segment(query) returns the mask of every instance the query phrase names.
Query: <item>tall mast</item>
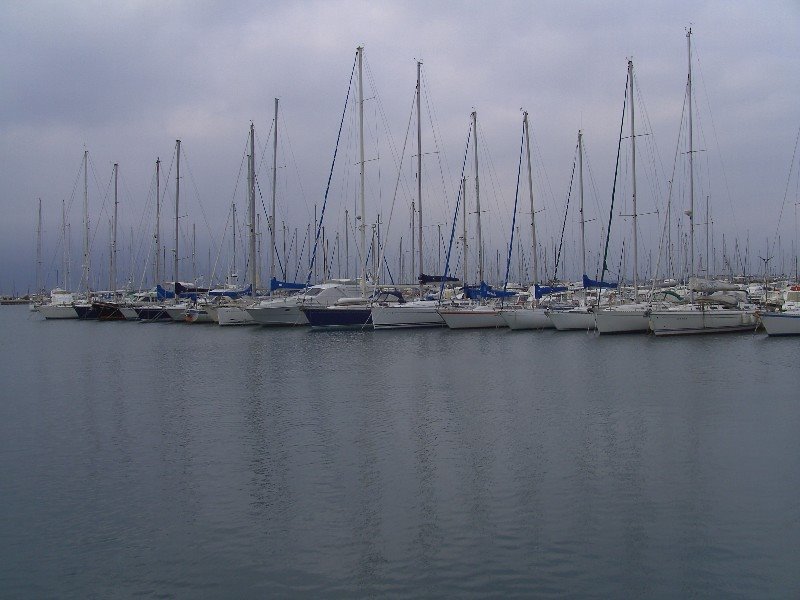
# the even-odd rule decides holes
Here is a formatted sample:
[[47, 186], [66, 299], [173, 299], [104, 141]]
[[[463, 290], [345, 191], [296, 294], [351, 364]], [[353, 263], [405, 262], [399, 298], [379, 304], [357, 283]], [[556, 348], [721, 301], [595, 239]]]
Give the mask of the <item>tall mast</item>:
[[67, 255], [68, 251], [67, 249], [66, 226], [66, 216], [65, 199], [62, 198], [62, 230], [61, 234], [62, 240], [62, 283], [64, 291], [68, 291]]
[[481, 216], [479, 186], [478, 161], [478, 143], [477, 120], [476, 111], [472, 112], [474, 140], [474, 155], [475, 177], [477, 225], [478, 262], [479, 283], [483, 283], [484, 277], [484, 271], [483, 250], [481, 224]]
[[[422, 174], [421, 170], [422, 166], [421, 127], [421, 113], [420, 111], [421, 101], [420, 97], [421, 93], [420, 78], [422, 61], [417, 61], [416, 105], [417, 115], [417, 147], [418, 197], [418, 209], [419, 213], [418, 224], [418, 235], [419, 271], [420, 275], [424, 274], [423, 257], [423, 216], [422, 193]], [[420, 276], [419, 283], [421, 293], [423, 288], [423, 281]]]
[[360, 216], [359, 214], [360, 223], [359, 227], [360, 233], [361, 259], [361, 288], [362, 296], [366, 298], [366, 229], [365, 206], [365, 182], [364, 139], [363, 104], [363, 47], [359, 46], [357, 49], [358, 61], [358, 80], [359, 96], [358, 100], [359, 112], [360, 178]]
[[636, 168], [635, 129], [634, 92], [633, 64], [630, 59], [628, 62], [628, 75], [630, 83], [630, 88], [631, 144], [632, 191], [633, 227], [633, 275], [634, 301], [636, 301], [638, 294], [638, 241], [637, 218]]
[[462, 223], [462, 246], [463, 258], [462, 281], [463, 285], [467, 285], [468, 277], [468, 256], [467, 251], [468, 247], [467, 240], [467, 213], [468, 215], [466, 200], [466, 179], [462, 177], [461, 185], [462, 203], [462, 212], [463, 216]]
[[114, 209], [112, 231], [111, 261], [110, 274], [111, 292], [116, 299], [117, 279], [117, 275], [116, 271], [117, 265], [117, 236], [118, 214], [118, 163], [114, 163]]
[[250, 272], [249, 279], [252, 286], [253, 295], [255, 295], [258, 282], [258, 269], [256, 251], [256, 214], [255, 191], [255, 165], [256, 167], [254, 148], [254, 126], [251, 121], [250, 130], [250, 185], [248, 193], [249, 207], [249, 253], [248, 253]]
[[157, 285], [161, 283], [161, 249], [160, 226], [160, 159], [157, 157], [156, 166], [156, 218], [155, 241], [156, 245], [155, 276]]
[[688, 59], [688, 80], [687, 84], [688, 104], [688, 131], [689, 155], [690, 195], [690, 207], [689, 211], [690, 227], [690, 276], [694, 276], [694, 192], [693, 169], [693, 125], [692, 92], [692, 72], [691, 49], [691, 27], [686, 34], [687, 39]]
[[233, 261], [232, 266], [231, 279], [238, 277], [236, 266], [236, 256], [237, 252], [236, 237], [236, 207], [235, 202], [232, 206], [233, 235]]
[[180, 186], [180, 149], [181, 141], [176, 139], [176, 185], [175, 208], [175, 221], [174, 252], [174, 258], [173, 271], [175, 288], [175, 298], [177, 302], [177, 285], [179, 281], [179, 208]]
[[90, 288], [89, 273], [90, 269], [89, 260], [89, 229], [88, 202], [88, 151], [84, 150], [84, 204], [83, 208], [84, 226], [83, 253], [83, 262], [82, 266], [83, 270], [82, 282], [85, 287], [87, 294], [87, 301]]
[[[277, 252], [276, 241], [276, 195], [277, 173], [277, 153], [278, 131], [278, 121], [279, 99], [275, 97], [274, 102], [274, 125], [273, 129], [274, 133], [273, 146], [272, 193], [272, 198], [271, 215], [269, 225], [271, 234], [270, 265], [270, 280], [275, 277], [275, 256]], [[269, 294], [272, 295], [272, 289]]]
[[579, 129], [578, 136], [579, 168], [579, 207], [580, 219], [581, 241], [582, 263], [582, 272], [584, 276], [587, 273], [586, 268], [585, 234], [584, 198], [583, 175], [583, 156], [582, 131]]
[[532, 170], [531, 163], [530, 140], [528, 116], [528, 112], [524, 111], [523, 115], [526, 140], [527, 168], [530, 200], [532, 245], [532, 282], [534, 286], [538, 284], [538, 268], [537, 245], [535, 218], [535, 210], [534, 197], [532, 183]]
[[36, 293], [39, 294], [43, 292], [42, 275], [42, 205], [41, 198], [38, 198], [38, 211], [37, 234], [37, 251], [36, 274]]

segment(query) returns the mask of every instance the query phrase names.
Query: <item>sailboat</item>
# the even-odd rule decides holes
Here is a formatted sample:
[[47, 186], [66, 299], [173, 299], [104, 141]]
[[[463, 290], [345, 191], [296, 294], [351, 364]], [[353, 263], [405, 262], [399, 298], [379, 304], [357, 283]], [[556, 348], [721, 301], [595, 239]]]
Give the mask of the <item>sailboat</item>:
[[423, 328], [438, 327], [445, 327], [445, 322], [437, 311], [439, 304], [439, 300], [423, 298], [425, 281], [436, 281], [442, 279], [425, 275], [423, 245], [423, 207], [422, 184], [422, 149], [421, 126], [421, 68], [422, 62], [417, 61], [416, 100], [417, 126], [417, 171], [418, 251], [420, 298], [404, 303], [385, 303], [373, 305], [371, 309], [371, 318], [375, 329]]
[[537, 330], [555, 327], [548, 317], [545, 309], [538, 304], [541, 297], [538, 276], [538, 259], [535, 214], [535, 207], [532, 180], [532, 173], [528, 114], [527, 110], [523, 114], [523, 122], [526, 144], [527, 171], [530, 205], [532, 246], [531, 250], [533, 279], [530, 291], [531, 295], [530, 305], [505, 308], [500, 311], [501, 316], [509, 328], [513, 330], [533, 329]]
[[[693, 138], [691, 28], [687, 33], [688, 65], [687, 90], [688, 114], [688, 143], [690, 206], [687, 212], [690, 222], [690, 275], [689, 286], [691, 293], [691, 300], [689, 304], [661, 310], [650, 311], [649, 321], [651, 329], [656, 336], [745, 331], [754, 331], [758, 324], [756, 313], [756, 307], [748, 302], [745, 293], [730, 289], [731, 285], [697, 278], [694, 271], [694, 211]], [[702, 296], [695, 295], [702, 292]]]
[[[363, 47], [359, 46], [356, 52], [356, 59], [358, 90], [358, 124], [359, 146], [359, 234], [361, 265], [361, 272], [359, 284], [360, 296], [340, 298], [332, 305], [326, 307], [309, 305], [300, 306], [311, 328], [334, 328], [373, 329], [371, 303], [375, 300], [386, 300], [386, 298], [369, 297], [367, 293], [367, 268], [365, 180], [364, 136], [364, 116], [363, 105], [364, 101], [363, 78]], [[318, 234], [321, 227], [321, 221], [318, 225]], [[326, 189], [326, 201], [328, 192]]]
[[[248, 159], [248, 178], [249, 222], [248, 226], [249, 236], [249, 274], [251, 297], [255, 295], [258, 282], [258, 263], [256, 255], [256, 232], [255, 223], [256, 219], [255, 198], [255, 169], [254, 138], [254, 126], [251, 122], [250, 129], [250, 151]], [[250, 306], [245, 300], [239, 298], [227, 305], [218, 305], [216, 312], [216, 319], [219, 325], [223, 326], [232, 325], [253, 325], [258, 324], [246, 309]], [[235, 210], [234, 204], [234, 221], [233, 225], [234, 247], [234, 265], [236, 251], [235, 240], [236, 233]], [[277, 122], [277, 101], [276, 103], [276, 124]]]
[[[439, 314], [450, 329], [495, 328], [502, 328], [507, 326], [500, 313], [499, 309], [491, 305], [481, 302], [464, 305], [443, 306], [438, 309]], [[478, 253], [478, 276], [481, 283], [475, 289], [475, 297], [486, 299], [491, 288], [484, 282], [484, 270], [481, 223], [480, 192], [478, 169], [478, 151], [477, 114], [475, 110], [471, 114], [473, 139], [476, 201], [476, 226]], [[465, 295], [469, 297], [469, 289], [465, 284]], [[464, 203], [464, 214], [466, 223], [466, 203]]]
[[612, 306], [596, 307], [595, 312], [595, 321], [597, 330], [599, 334], [618, 333], [647, 332], [649, 328], [649, 313], [651, 306], [646, 303], [639, 302], [638, 267], [637, 185], [636, 174], [636, 143], [635, 124], [633, 62], [628, 60], [628, 83], [631, 147], [632, 218], [633, 250], [633, 288], [632, 301]]
[[583, 288], [580, 293], [579, 305], [564, 309], [547, 309], [546, 313], [555, 328], [560, 331], [571, 330], [595, 330], [594, 308], [587, 303], [587, 297], [588, 285], [591, 281], [586, 275], [585, 225], [584, 210], [583, 152], [583, 132], [579, 129], [578, 137], [579, 191], [579, 204], [583, 282]]

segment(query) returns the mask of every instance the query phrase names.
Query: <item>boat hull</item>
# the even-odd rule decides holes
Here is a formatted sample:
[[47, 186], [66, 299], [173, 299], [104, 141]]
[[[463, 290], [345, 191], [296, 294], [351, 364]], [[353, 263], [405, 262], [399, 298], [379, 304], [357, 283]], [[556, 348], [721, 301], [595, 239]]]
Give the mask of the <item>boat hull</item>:
[[595, 322], [598, 333], [603, 334], [626, 333], [645, 333], [649, 331], [650, 325], [648, 310], [645, 306], [636, 308], [614, 308], [606, 310], [600, 310], [595, 312]]
[[375, 329], [429, 328], [434, 327], [445, 327], [446, 323], [437, 311], [438, 304], [434, 302], [426, 306], [401, 305], [395, 306], [376, 306], [372, 308], [372, 321]]
[[256, 325], [257, 323], [249, 313], [244, 308], [228, 306], [229, 307], [220, 307], [217, 312], [217, 321], [220, 326], [245, 325]]
[[74, 307], [74, 306], [66, 304], [62, 305], [43, 304], [39, 306], [38, 311], [44, 318], [49, 320], [64, 319], [77, 319], [78, 315]]
[[97, 320], [99, 317], [99, 310], [95, 308], [92, 304], [75, 304], [74, 308], [77, 314], [77, 317], [82, 320]]
[[584, 331], [596, 329], [595, 316], [593, 312], [567, 310], [569, 311], [552, 311], [548, 312], [548, 317], [551, 321], [556, 329], [560, 331], [575, 330], [582, 330]]
[[373, 329], [370, 306], [362, 307], [338, 307], [316, 308], [304, 308], [302, 309], [312, 328], [369, 329]]
[[135, 309], [137, 315], [140, 320], [146, 322], [170, 322], [173, 320], [164, 306], [143, 306]]
[[304, 326], [309, 324], [305, 314], [301, 309], [299, 305], [289, 305], [285, 304], [281, 306], [271, 307], [255, 307], [246, 309], [255, 322], [264, 326]]
[[650, 328], [656, 336], [681, 335], [750, 331], [754, 331], [759, 323], [754, 311], [722, 309], [719, 310], [693, 310], [653, 311], [650, 315]]
[[450, 329], [502, 328], [508, 327], [506, 323], [502, 317], [499, 310], [474, 310], [467, 309], [463, 310], [441, 310], [438, 312]]
[[98, 312], [98, 320], [103, 321], [111, 321], [126, 320], [126, 318], [120, 309], [119, 304], [108, 302], [93, 302], [93, 308]]
[[760, 317], [761, 322], [768, 336], [783, 336], [800, 335], [800, 310], [799, 312], [785, 313], [778, 312], [762, 313]]
[[538, 308], [518, 308], [514, 309], [501, 310], [501, 316], [511, 330], [531, 330], [550, 329], [554, 328], [553, 322], [548, 317], [544, 309]]

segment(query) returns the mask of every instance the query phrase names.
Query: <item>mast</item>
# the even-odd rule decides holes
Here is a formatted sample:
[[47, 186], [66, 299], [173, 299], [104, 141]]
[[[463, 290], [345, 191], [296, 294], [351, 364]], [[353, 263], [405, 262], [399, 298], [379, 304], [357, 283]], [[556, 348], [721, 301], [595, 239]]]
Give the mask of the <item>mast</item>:
[[480, 196], [479, 191], [478, 158], [478, 143], [477, 120], [476, 111], [472, 112], [474, 136], [474, 155], [475, 177], [476, 203], [477, 225], [478, 263], [478, 271], [480, 283], [484, 282], [484, 263], [482, 237], [481, 224]]
[[[688, 104], [688, 141], [689, 145], [690, 205], [689, 213], [690, 225], [690, 277], [695, 275], [694, 268], [694, 190], [693, 167], [693, 120], [692, 97], [692, 73], [691, 50], [691, 27], [686, 34], [687, 39], [688, 59], [688, 80], [687, 84]], [[694, 295], [692, 291], [691, 295], [693, 300]]]
[[[535, 221], [535, 210], [534, 197], [532, 183], [532, 172], [530, 146], [530, 140], [528, 116], [528, 111], [523, 111], [523, 121], [526, 139], [527, 170], [530, 200], [531, 222], [532, 246], [532, 272], [533, 270], [532, 282], [534, 286], [538, 285], [538, 268], [537, 243]], [[534, 304], [538, 301], [534, 297]]]
[[466, 203], [466, 178], [462, 177], [461, 185], [462, 201], [462, 211], [463, 215], [462, 224], [463, 228], [462, 233], [463, 267], [462, 285], [467, 285], [468, 270], [467, 251], [468, 246], [467, 241], [467, 215], [468, 213]]
[[68, 258], [67, 260], [68, 253], [66, 231], [66, 216], [65, 199], [62, 198], [62, 230], [61, 234], [62, 240], [62, 282], [64, 291], [68, 291]]
[[583, 161], [582, 132], [580, 129], [578, 135], [579, 167], [579, 205], [580, 221], [581, 241], [582, 263], [582, 272], [584, 276], [587, 273], [586, 268], [585, 234], [584, 200], [583, 171]]
[[38, 198], [38, 211], [37, 234], [37, 244], [36, 281], [36, 293], [39, 294], [43, 293], [42, 272], [42, 205], [41, 198]]
[[360, 221], [359, 227], [360, 235], [361, 257], [361, 287], [362, 297], [366, 297], [366, 229], [365, 206], [365, 183], [364, 138], [363, 105], [363, 79], [362, 75], [363, 67], [363, 47], [359, 46], [357, 49], [358, 63], [358, 80], [359, 96], [358, 100], [359, 112], [359, 125], [360, 195], [360, 214], [358, 218]]
[[232, 205], [233, 237], [233, 254], [232, 271], [230, 275], [230, 279], [234, 279], [238, 277], [236, 266], [236, 255], [237, 251], [236, 240], [236, 206], [234, 202]]
[[634, 92], [633, 64], [630, 59], [628, 62], [628, 73], [630, 84], [630, 94], [631, 136], [631, 151], [632, 155], [631, 159], [632, 177], [633, 241], [633, 273], [634, 303], [638, 297], [638, 241], [637, 218], [636, 168], [635, 129]]
[[89, 262], [89, 229], [88, 202], [88, 151], [84, 150], [84, 204], [83, 208], [84, 216], [83, 264], [83, 284], [85, 287], [88, 301], [90, 287], [89, 274], [90, 267]]
[[423, 286], [423, 280], [421, 276], [424, 274], [423, 257], [423, 216], [422, 193], [422, 174], [421, 170], [422, 166], [421, 127], [421, 114], [420, 110], [421, 102], [420, 96], [421, 88], [420, 83], [421, 65], [421, 61], [417, 61], [416, 105], [417, 115], [417, 166], [418, 178], [417, 192], [419, 217], [418, 220], [418, 246], [419, 260], [418, 258], [420, 276], [419, 280], [420, 290], [422, 294]]
[[[279, 98], [274, 98], [274, 130], [273, 149], [272, 198], [271, 215], [269, 225], [271, 234], [270, 265], [270, 280], [275, 277], [275, 257], [277, 250], [275, 239], [276, 237], [276, 193], [277, 171], [277, 152], [278, 130], [278, 120]], [[270, 288], [270, 296], [274, 292]]]
[[114, 209], [112, 231], [111, 261], [110, 272], [111, 293], [116, 300], [117, 276], [116, 270], [117, 266], [117, 236], [118, 214], [118, 163], [114, 163]]
[[155, 234], [156, 250], [155, 273], [156, 283], [160, 285], [161, 279], [161, 271], [162, 267], [161, 262], [161, 249], [160, 226], [160, 159], [157, 157], [156, 164], [156, 225]]
[[181, 141], [176, 139], [176, 185], [175, 208], [175, 213], [174, 262], [173, 267], [175, 299], [177, 303], [177, 285], [179, 281], [179, 208], [180, 186], [180, 149]]
[[250, 275], [249, 273], [249, 278], [254, 296], [258, 283], [257, 279], [258, 275], [256, 251], [256, 233], [255, 182], [255, 169], [254, 138], [254, 126], [251, 121], [250, 130], [250, 156], [249, 160], [250, 168], [250, 175], [248, 195], [249, 205], [248, 211], [249, 229], [249, 250], [248, 254]]

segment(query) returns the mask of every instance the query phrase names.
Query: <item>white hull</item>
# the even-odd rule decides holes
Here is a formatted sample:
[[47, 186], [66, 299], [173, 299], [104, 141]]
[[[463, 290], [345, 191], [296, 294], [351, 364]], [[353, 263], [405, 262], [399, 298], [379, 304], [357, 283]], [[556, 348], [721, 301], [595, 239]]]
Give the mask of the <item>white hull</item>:
[[77, 319], [78, 315], [72, 305], [60, 305], [44, 304], [39, 306], [38, 312], [47, 319]]
[[419, 302], [410, 302], [406, 304], [390, 306], [372, 306], [372, 321], [375, 329], [420, 328], [429, 327], [443, 327], [447, 324], [437, 311], [439, 304], [435, 301], [423, 301]]
[[501, 316], [509, 328], [513, 330], [552, 329], [554, 326], [552, 322], [548, 317], [544, 309], [540, 308], [518, 308], [514, 309], [506, 309], [501, 311]]
[[164, 307], [167, 313], [173, 321], [180, 322], [184, 322], [186, 318], [187, 305], [182, 304], [180, 305], [170, 306]]
[[642, 332], [645, 333], [649, 331], [650, 325], [648, 310], [648, 306], [634, 306], [626, 307], [621, 306], [612, 308], [595, 311], [595, 322], [597, 331], [601, 334]]
[[769, 336], [777, 336], [800, 335], [800, 311], [793, 311], [791, 312], [779, 312], [761, 313], [760, 318], [761, 322]]
[[134, 307], [132, 306], [120, 306], [119, 309], [122, 314], [126, 320], [138, 320], [139, 318]]
[[239, 325], [255, 325], [257, 324], [249, 313], [244, 308], [238, 307], [220, 307], [217, 311], [217, 321], [220, 326]]
[[507, 327], [506, 323], [503, 319], [498, 310], [482, 309], [452, 309], [448, 310], [444, 309], [439, 310], [439, 314], [450, 329], [487, 328], [503, 328]]
[[184, 321], [187, 323], [213, 323], [214, 321], [205, 308], [192, 308], [185, 311]]
[[596, 328], [595, 321], [595, 316], [593, 312], [589, 312], [585, 310], [568, 310], [566, 311], [549, 311], [548, 316], [556, 329], [560, 331], [573, 330], [593, 330]]
[[256, 323], [265, 326], [300, 326], [309, 325], [308, 320], [297, 303], [282, 303], [279, 305], [266, 307], [259, 306], [248, 308], [247, 311]]
[[754, 311], [733, 309], [712, 309], [708, 310], [690, 309], [682, 310], [652, 311], [650, 315], [650, 328], [656, 336], [748, 331], [754, 331], [759, 323]]

